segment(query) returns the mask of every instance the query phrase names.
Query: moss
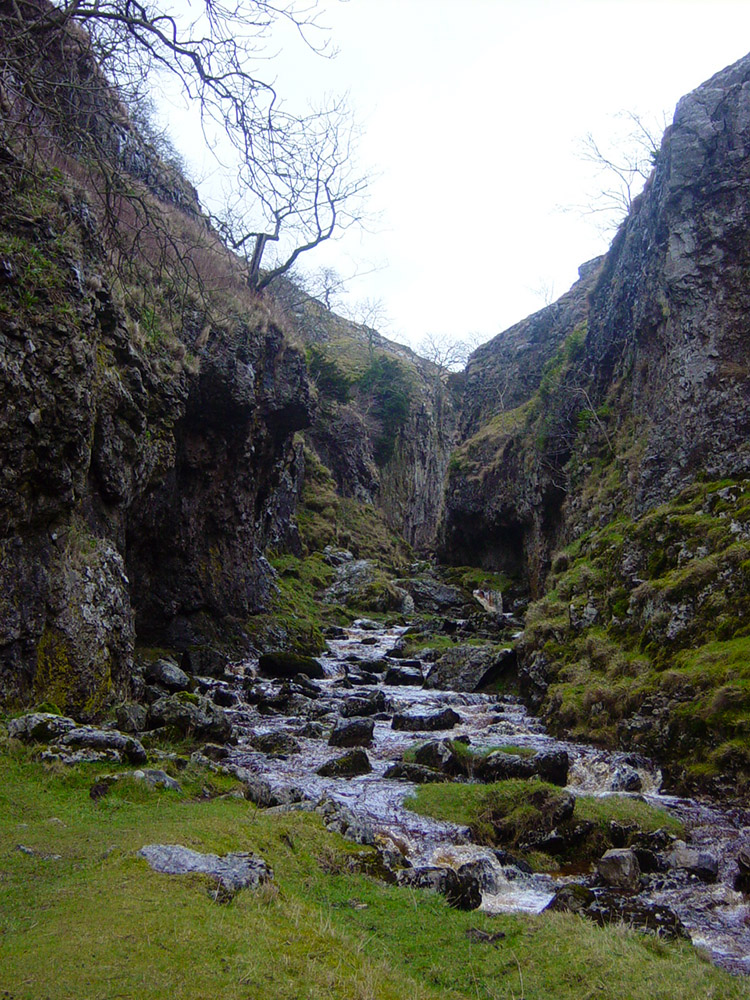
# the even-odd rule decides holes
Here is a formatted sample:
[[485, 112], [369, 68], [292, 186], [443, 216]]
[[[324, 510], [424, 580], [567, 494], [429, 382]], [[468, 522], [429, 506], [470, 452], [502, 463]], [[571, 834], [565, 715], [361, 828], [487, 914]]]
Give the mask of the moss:
[[34, 684], [35, 697], [42, 701], [48, 701], [68, 709], [73, 705], [73, 694], [78, 678], [78, 668], [73, 660], [68, 642], [65, 635], [46, 625], [37, 647], [37, 663]]

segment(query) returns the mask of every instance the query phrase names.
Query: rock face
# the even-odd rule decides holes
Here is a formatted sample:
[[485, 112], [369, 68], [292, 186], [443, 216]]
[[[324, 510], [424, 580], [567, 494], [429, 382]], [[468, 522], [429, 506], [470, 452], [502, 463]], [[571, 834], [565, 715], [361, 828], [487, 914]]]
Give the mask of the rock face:
[[[748, 179], [741, 152], [750, 139], [746, 110], [750, 62], [747, 57], [712, 78], [678, 104], [672, 127], [667, 130], [653, 173], [605, 257], [581, 268], [581, 279], [564, 298], [490, 341], [471, 356], [465, 375], [462, 419], [464, 442], [452, 458], [441, 550], [449, 562], [481, 564], [525, 574], [533, 591], [540, 592], [553, 547], [589, 525], [592, 469], [586, 469], [586, 457], [614, 449], [625, 468], [626, 491], [622, 501], [631, 516], [671, 497], [699, 473], [714, 479], [748, 474], [750, 458], [744, 445], [750, 428], [746, 325], [748, 294], [745, 273], [748, 250]], [[617, 427], [628, 429], [629, 438], [615, 441]]]
[[[38, 212], [50, 225], [23, 228], [18, 179], [24, 168], [11, 150], [3, 147], [0, 172], [0, 223], [3, 273], [16, 277], [0, 283], [0, 503], [0, 695], [6, 703], [48, 700], [79, 717], [94, 718], [108, 701], [128, 695], [135, 644], [198, 650], [208, 642], [242, 648], [241, 621], [264, 604], [273, 576], [262, 554], [268, 541], [284, 537], [293, 508], [289, 487], [296, 474], [291, 434], [310, 420], [304, 361], [261, 306], [239, 303], [235, 317], [219, 322], [191, 307], [179, 319], [159, 311], [164, 301], [156, 275], [143, 276], [143, 293], [155, 298], [140, 309], [113, 291], [117, 278], [100, 250], [97, 214], [80, 194], [73, 196], [63, 177], [38, 193]], [[41, 262], [30, 272], [27, 260]]]

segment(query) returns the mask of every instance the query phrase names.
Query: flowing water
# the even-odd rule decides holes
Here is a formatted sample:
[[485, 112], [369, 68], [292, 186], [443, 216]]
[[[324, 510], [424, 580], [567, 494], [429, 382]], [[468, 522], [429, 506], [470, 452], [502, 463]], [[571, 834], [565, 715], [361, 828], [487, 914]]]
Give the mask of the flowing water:
[[[363, 620], [329, 643], [327, 653], [319, 658], [327, 678], [317, 682], [322, 694], [292, 714], [268, 714], [268, 709], [239, 702], [232, 711], [234, 723], [245, 735], [231, 753], [232, 764], [263, 779], [269, 787], [279, 792], [295, 789], [294, 797], [314, 803], [327, 796], [374, 829], [381, 844], [394, 843], [412, 864], [459, 865], [482, 858], [483, 909], [491, 913], [518, 911], [540, 912], [563, 881], [570, 881], [572, 875], [525, 874], [516, 867], [501, 864], [491, 849], [471, 844], [466, 828], [416, 815], [403, 806], [416, 787], [402, 780], [384, 779], [384, 773], [413, 743], [449, 736], [468, 735], [473, 749], [511, 743], [534, 751], [564, 749], [570, 757], [569, 790], [575, 794], [599, 795], [628, 794], [617, 789], [640, 785], [640, 795], [676, 814], [689, 829], [691, 845], [708, 851], [719, 860], [719, 877], [710, 885], [681, 870], [650, 876], [640, 899], [670, 907], [681, 919], [695, 944], [707, 949], [714, 961], [735, 972], [750, 974], [750, 910], [747, 899], [732, 888], [739, 848], [750, 848], [750, 816], [740, 810], [723, 809], [707, 803], [660, 795], [660, 771], [645, 759], [553, 739], [516, 698], [425, 689], [418, 686], [352, 686], [347, 676], [384, 660], [406, 629], [377, 627]], [[386, 711], [374, 717], [374, 740], [368, 751], [373, 773], [352, 778], [323, 778], [315, 770], [345, 751], [328, 745], [327, 732], [346, 699], [370, 694], [381, 689], [386, 699]], [[395, 712], [431, 711], [451, 707], [461, 716], [461, 723], [449, 732], [404, 732], [391, 729], [391, 715]], [[263, 733], [289, 733], [300, 743], [301, 752], [270, 758], [251, 747], [249, 740]], [[281, 681], [267, 681], [262, 685], [271, 696], [281, 688]], [[324, 735], [309, 724], [312, 719], [328, 725]]]

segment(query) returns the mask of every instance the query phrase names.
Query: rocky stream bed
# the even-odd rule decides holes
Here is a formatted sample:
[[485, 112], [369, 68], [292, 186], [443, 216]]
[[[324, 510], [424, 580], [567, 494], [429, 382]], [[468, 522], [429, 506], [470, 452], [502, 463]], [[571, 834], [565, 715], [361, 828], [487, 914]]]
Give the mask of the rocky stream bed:
[[[489, 913], [517, 910], [538, 912], [549, 906], [578, 910], [597, 920], [621, 919], [668, 934], [685, 932], [719, 964], [736, 973], [750, 974], [750, 909], [740, 866], [750, 850], [750, 816], [744, 810], [660, 794], [660, 770], [646, 759], [552, 739], [515, 697], [432, 689], [429, 685], [430, 664], [389, 658], [404, 630], [362, 620], [329, 641], [319, 679], [272, 680], [246, 676], [238, 701], [228, 712], [240, 740], [229, 748], [228, 763], [247, 784], [249, 797], [270, 808], [318, 808], [330, 826], [359, 841], [376, 845], [399, 883], [442, 890], [455, 905], [481, 908]], [[403, 804], [415, 790], [414, 781], [445, 780], [449, 762], [448, 739], [467, 742], [474, 751], [504, 743], [533, 752], [533, 757], [513, 757], [516, 766], [563, 784], [572, 795], [635, 795], [669, 810], [686, 825], [688, 844], [661, 830], [640, 841], [635, 874], [622, 869], [631, 849], [611, 851], [615, 867], [567, 864], [554, 874], [537, 874], [508, 852], [471, 843], [468, 828], [418, 815]], [[405, 751], [411, 753], [432, 766], [402, 763]], [[553, 851], [554, 829], [537, 846]], [[625, 844], [628, 830], [612, 830]]]
[[[491, 912], [569, 910], [602, 924], [621, 921], [664, 937], [687, 936], [717, 964], [736, 974], [750, 975], [750, 812], [744, 807], [662, 795], [660, 770], [644, 757], [553, 739], [515, 696], [448, 690], [434, 663], [400, 657], [404, 627], [389, 627], [362, 618], [349, 629], [334, 629], [325, 655], [304, 664], [283, 654], [233, 666], [223, 678], [189, 678], [176, 665], [161, 660], [151, 668], [146, 693], [149, 709], [134, 704], [118, 717], [119, 730], [78, 725], [71, 719], [39, 712], [10, 721], [10, 736], [45, 745], [40, 758], [72, 765], [87, 761], [128, 762], [139, 767], [133, 774], [153, 785], [180, 788], [157, 764], [176, 755], [146, 747], [160, 730], [181, 730], [210, 741], [195, 756], [205, 765], [230, 771], [244, 784], [245, 797], [268, 810], [316, 810], [329, 828], [378, 851], [373, 873], [391, 883], [442, 892], [453, 906]], [[547, 823], [529, 830], [507, 850], [502, 838], [493, 847], [473, 842], [470, 828], [419, 814], [406, 806], [420, 784], [441, 782], [480, 783], [535, 778], [521, 787], [530, 805], [546, 795]], [[623, 796], [662, 808], [682, 822], [684, 841], [672, 830], [610, 820], [603, 834], [590, 819], [576, 817], [575, 800], [579, 797]], [[169, 853], [164, 871], [201, 870], [218, 865], [216, 878], [224, 885], [227, 865], [240, 886], [259, 881], [254, 867], [248, 877], [246, 856], [184, 858], [184, 846], [149, 845], [144, 852]], [[535, 872], [527, 862], [534, 855], [553, 859], [552, 872]], [[92, 799], [104, 795], [118, 775], [106, 775], [91, 788]]]

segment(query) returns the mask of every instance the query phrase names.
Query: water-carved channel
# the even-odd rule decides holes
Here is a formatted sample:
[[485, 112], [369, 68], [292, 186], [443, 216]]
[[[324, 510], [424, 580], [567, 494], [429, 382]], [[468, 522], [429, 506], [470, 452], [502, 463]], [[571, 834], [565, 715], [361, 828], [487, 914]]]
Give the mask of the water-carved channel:
[[[415, 785], [404, 779], [383, 776], [408, 750], [429, 740], [465, 737], [473, 750], [504, 744], [543, 753], [566, 752], [569, 760], [567, 790], [574, 795], [637, 795], [674, 813], [686, 826], [689, 851], [713, 862], [715, 871], [695, 873], [695, 865], [658, 864], [655, 871], [641, 875], [640, 888], [630, 896], [635, 903], [669, 908], [679, 919], [695, 944], [707, 950], [713, 961], [737, 973], [750, 974], [750, 909], [747, 896], [733, 888], [740, 851], [750, 852], [750, 817], [743, 810], [660, 794], [659, 768], [644, 759], [557, 740], [546, 734], [541, 724], [513, 697], [429, 689], [420, 683], [419, 673], [427, 675], [429, 664], [408, 667], [399, 678], [387, 677], [388, 663], [397, 668], [400, 661], [388, 657], [405, 629], [381, 627], [362, 621], [330, 641], [327, 653], [320, 658], [325, 677], [314, 682], [271, 680], [246, 676], [240, 699], [231, 712], [235, 725], [242, 735], [229, 760], [243, 777], [260, 783], [273, 800], [303, 809], [325, 800], [347, 811], [359, 829], [400, 854], [412, 866], [445, 866], [457, 869], [472, 861], [482, 874], [482, 909], [490, 913], [518, 910], [538, 912], [548, 905], [562, 885], [577, 882], [596, 886], [588, 865], [567, 866], [552, 874], [533, 873], [503, 857], [503, 852], [472, 843], [467, 828], [419, 815], [405, 807], [404, 800], [414, 793]], [[317, 770], [345, 751], [329, 744], [331, 728], [343, 719], [356, 719], [358, 701], [380, 699], [366, 717], [372, 721], [372, 740], [366, 751], [372, 771], [352, 777], [323, 777]], [[393, 729], [393, 714], [431, 714], [450, 708], [461, 718], [445, 732]], [[418, 672], [406, 683], [409, 670]]]

